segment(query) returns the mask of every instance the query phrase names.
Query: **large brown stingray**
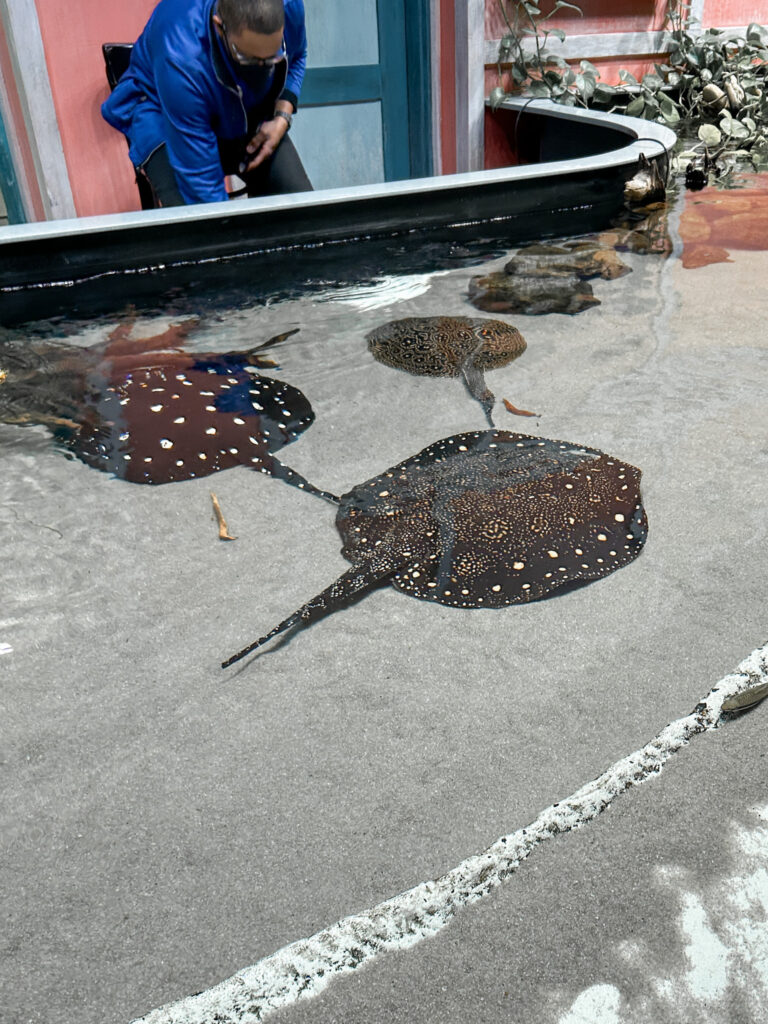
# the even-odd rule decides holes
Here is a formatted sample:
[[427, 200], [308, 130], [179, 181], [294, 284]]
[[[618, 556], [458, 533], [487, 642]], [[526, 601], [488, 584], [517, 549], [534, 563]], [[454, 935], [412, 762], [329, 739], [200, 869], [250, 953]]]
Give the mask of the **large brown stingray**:
[[497, 607], [544, 598], [563, 588], [582, 585], [615, 571], [639, 555], [647, 535], [647, 521], [639, 492], [640, 470], [596, 449], [567, 442], [497, 430], [461, 433], [434, 443], [416, 455], [342, 495], [336, 523], [344, 542], [342, 553], [354, 565], [335, 582], [265, 635], [223, 663], [225, 668], [299, 622], [307, 624], [341, 606], [356, 594], [386, 580], [412, 596], [463, 608]]
[[370, 351], [377, 360], [385, 365], [418, 375], [455, 377], [461, 375], [471, 395], [481, 403], [491, 426], [493, 426], [492, 411], [496, 399], [485, 383], [484, 371], [506, 365], [525, 351], [526, 342], [516, 328], [500, 320], [464, 317], [434, 316], [430, 317], [410, 317], [387, 322], [366, 335]]

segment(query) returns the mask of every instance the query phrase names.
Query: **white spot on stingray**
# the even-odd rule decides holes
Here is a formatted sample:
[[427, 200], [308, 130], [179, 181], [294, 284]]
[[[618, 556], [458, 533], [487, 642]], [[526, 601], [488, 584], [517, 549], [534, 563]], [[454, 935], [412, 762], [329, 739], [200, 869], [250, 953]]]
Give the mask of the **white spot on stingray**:
[[176, 462], [176, 466], [179, 467], [183, 466], [184, 464], [183, 460], [177, 460]]
[[206, 411], [211, 412], [216, 412], [216, 407], [212, 405], [209, 405], [205, 407]]
[[130, 435], [131, 434], [127, 431], [123, 432], [119, 435], [119, 440], [122, 441], [129, 439]]
[[168, 450], [173, 447], [173, 442], [168, 439], [164, 438], [159, 441], [161, 448]]
[[216, 435], [218, 430], [214, 427], [209, 427], [208, 429], [207, 427], [205, 433], [208, 435]]
[[619, 513], [614, 516], [615, 521], [620, 522], [624, 522], [625, 518], [623, 514]]
[[240, 425], [244, 425], [246, 421], [239, 417], [235, 417], [233, 420], [234, 423]]
[[150, 406], [150, 410], [154, 413], [158, 413], [162, 411], [164, 407], [161, 403], [157, 405]]
[[518, 561], [513, 563], [513, 569], [517, 570], [521, 570], [525, 567], [525, 563], [521, 561]]
[[186, 418], [182, 416], [174, 419], [174, 423], [177, 424], [182, 424], [186, 422]]
[[204, 461], [207, 460], [207, 455], [204, 453], [199, 453], [198, 456], [199, 459]]

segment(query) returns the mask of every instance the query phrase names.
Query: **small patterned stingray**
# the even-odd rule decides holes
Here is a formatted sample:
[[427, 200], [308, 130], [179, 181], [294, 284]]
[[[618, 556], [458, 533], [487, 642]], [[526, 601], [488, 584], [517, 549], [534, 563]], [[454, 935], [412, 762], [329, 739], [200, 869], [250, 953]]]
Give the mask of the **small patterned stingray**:
[[502, 321], [482, 318], [435, 316], [431, 317], [410, 317], [388, 322], [371, 331], [367, 336], [370, 351], [377, 360], [385, 365], [418, 375], [455, 377], [461, 375], [470, 393], [482, 404], [489, 422], [493, 426], [492, 413], [495, 397], [485, 384], [484, 371], [504, 366], [523, 353], [527, 344], [516, 328]]
[[421, 452], [342, 496], [336, 522], [344, 542], [342, 553], [354, 565], [334, 583], [267, 634], [224, 663], [226, 667], [299, 622], [308, 623], [345, 604], [355, 594], [386, 580], [410, 595], [462, 608], [499, 607], [544, 598], [561, 589], [582, 585], [607, 575], [638, 556], [647, 536], [647, 518], [640, 499], [640, 470], [594, 448], [506, 431], [484, 431], [459, 434], [434, 443]]

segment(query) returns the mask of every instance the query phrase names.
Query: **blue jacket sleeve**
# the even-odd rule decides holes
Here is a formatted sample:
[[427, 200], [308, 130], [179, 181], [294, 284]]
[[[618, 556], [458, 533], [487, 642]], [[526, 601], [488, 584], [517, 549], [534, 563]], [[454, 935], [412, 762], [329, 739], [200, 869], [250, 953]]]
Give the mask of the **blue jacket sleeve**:
[[305, 13], [303, 0], [286, 0], [285, 7], [285, 26], [284, 30], [285, 42], [288, 59], [288, 71], [285, 86], [280, 98], [289, 100], [297, 108], [306, 67], [307, 51], [307, 42], [305, 24]]
[[217, 138], [209, 120], [208, 105], [202, 92], [200, 83], [180, 64], [166, 58], [156, 72], [156, 84], [163, 115], [168, 154], [183, 200], [189, 204], [223, 201], [228, 198], [224, 183], [224, 175], [218, 149]]

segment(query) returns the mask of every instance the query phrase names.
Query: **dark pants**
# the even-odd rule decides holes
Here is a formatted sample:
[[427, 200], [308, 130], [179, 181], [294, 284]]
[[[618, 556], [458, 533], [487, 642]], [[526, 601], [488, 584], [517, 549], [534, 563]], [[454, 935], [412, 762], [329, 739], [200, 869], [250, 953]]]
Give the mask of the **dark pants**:
[[[240, 173], [239, 165], [246, 158], [244, 141], [220, 141], [219, 148], [224, 175], [238, 175], [245, 183], [248, 196], [252, 197], [311, 191], [312, 186], [290, 138], [286, 134], [281, 141], [274, 154], [249, 173]], [[137, 180], [145, 182], [149, 186], [155, 206], [167, 207], [184, 205], [167, 152], [167, 148], [164, 143], [136, 170]]]

